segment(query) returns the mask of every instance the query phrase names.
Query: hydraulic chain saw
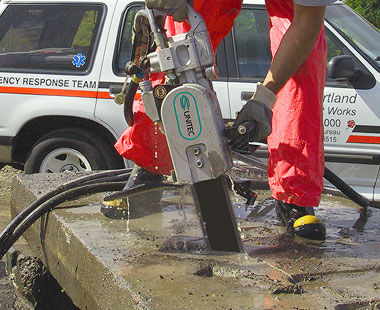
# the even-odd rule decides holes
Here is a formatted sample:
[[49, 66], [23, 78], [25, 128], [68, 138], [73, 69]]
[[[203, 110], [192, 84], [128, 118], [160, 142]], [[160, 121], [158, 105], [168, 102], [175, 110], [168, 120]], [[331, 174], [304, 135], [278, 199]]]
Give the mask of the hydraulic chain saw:
[[[132, 82], [136, 84], [137, 73], [145, 78], [138, 84], [146, 113], [153, 122], [158, 122], [166, 136], [168, 145], [174, 168], [173, 179], [176, 184], [190, 185], [193, 190], [194, 200], [198, 208], [203, 230], [210, 248], [214, 250], [237, 252], [243, 250], [233, 213], [229, 196], [228, 186], [235, 186], [251, 203], [257, 197], [249, 188], [249, 184], [233, 183], [225, 175], [233, 166], [232, 155], [226, 141], [225, 128], [218, 100], [210, 82], [218, 77], [214, 54], [206, 24], [201, 16], [189, 4], [187, 20], [191, 28], [188, 32], [168, 38], [163, 27], [165, 16], [162, 12], [146, 8], [136, 13], [135, 20], [135, 29], [140, 31], [135, 34], [134, 51], [131, 62], [126, 65], [127, 75], [133, 75]], [[138, 86], [129, 83], [127, 91], [121, 92], [116, 100], [125, 104], [126, 118], [131, 126], [133, 122], [130, 96], [128, 90], [132, 87], [132, 94]], [[166, 83], [153, 87], [149, 78], [149, 73], [166, 72]], [[243, 127], [234, 131], [240, 139], [245, 132]], [[149, 24], [151, 40], [144, 29]]]

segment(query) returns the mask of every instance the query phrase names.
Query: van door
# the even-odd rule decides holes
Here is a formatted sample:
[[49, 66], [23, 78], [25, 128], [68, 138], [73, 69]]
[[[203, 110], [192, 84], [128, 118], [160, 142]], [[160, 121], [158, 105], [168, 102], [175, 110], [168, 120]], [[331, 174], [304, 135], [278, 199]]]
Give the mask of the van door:
[[369, 107], [369, 102], [375, 99], [379, 88], [375, 86], [376, 81], [371, 73], [345, 45], [326, 27], [326, 36], [328, 47], [328, 62], [336, 56], [345, 55], [350, 56], [354, 64], [356, 71], [361, 73], [359, 79], [353, 84], [346, 79], [334, 80], [327, 77], [324, 95], [324, 107], [323, 111], [324, 121], [324, 135], [326, 166], [331, 169], [359, 192], [372, 201], [374, 197], [374, 188], [378, 172], [380, 150], [376, 142], [376, 136], [380, 129], [378, 118]]
[[[343, 55], [352, 62], [354, 77], [335, 80], [327, 79], [324, 97], [324, 105], [325, 147], [327, 160], [331, 162], [331, 167], [350, 184], [354, 185], [356, 189], [370, 199], [374, 199], [374, 190], [380, 163], [380, 106], [378, 98], [380, 91], [380, 64], [378, 56], [380, 49], [380, 33], [346, 5], [341, 3], [328, 6], [326, 10], [326, 33], [328, 48], [328, 60], [332, 60], [328, 67], [328, 72], [332, 72], [335, 56]], [[341, 69], [350, 68], [347, 65]]]

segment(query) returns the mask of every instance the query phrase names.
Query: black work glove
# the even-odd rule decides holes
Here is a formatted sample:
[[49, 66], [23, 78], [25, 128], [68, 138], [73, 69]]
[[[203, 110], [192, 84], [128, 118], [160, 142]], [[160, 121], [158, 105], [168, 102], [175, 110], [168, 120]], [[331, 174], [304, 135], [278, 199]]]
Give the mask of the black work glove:
[[239, 127], [239, 125], [248, 125], [247, 127], [249, 131], [249, 140], [252, 142], [258, 142], [262, 141], [267, 138], [270, 134], [272, 129], [271, 125], [272, 115], [272, 108], [276, 100], [276, 95], [270, 90], [264, 86], [259, 82], [255, 93], [247, 102], [240, 111], [234, 123], [234, 127]]
[[146, 0], [147, 7], [151, 9], [158, 9], [167, 12], [168, 15], [173, 16], [174, 21], [182, 22], [186, 19], [187, 13], [187, 5], [188, 1], [186, 0]]

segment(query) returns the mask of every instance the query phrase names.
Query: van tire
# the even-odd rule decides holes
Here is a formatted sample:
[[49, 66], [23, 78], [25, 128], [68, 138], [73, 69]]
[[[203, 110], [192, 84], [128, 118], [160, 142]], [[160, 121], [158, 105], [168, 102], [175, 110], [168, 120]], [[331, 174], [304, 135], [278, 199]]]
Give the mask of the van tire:
[[[24, 172], [28, 174], [43, 172], [61, 172], [62, 170], [77, 171], [85, 171], [115, 169], [119, 168], [110, 148], [106, 143], [85, 130], [77, 128], [66, 128], [53, 131], [44, 136], [35, 143], [30, 152], [25, 163]], [[66, 164], [63, 159], [61, 168], [55, 171], [40, 171], [45, 160], [49, 160], [49, 156], [53, 159], [54, 155], [53, 151], [57, 154], [62, 154], [60, 158], [65, 159], [65, 152], [70, 153], [75, 160], [71, 163]]]

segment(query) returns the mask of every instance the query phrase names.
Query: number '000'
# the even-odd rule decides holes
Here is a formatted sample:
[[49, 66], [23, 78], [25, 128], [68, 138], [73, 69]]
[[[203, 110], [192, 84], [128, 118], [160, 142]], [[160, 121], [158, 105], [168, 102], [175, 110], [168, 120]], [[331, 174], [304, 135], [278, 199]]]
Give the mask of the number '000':
[[324, 126], [329, 127], [340, 127], [341, 125], [341, 120], [339, 119], [324, 119]]

